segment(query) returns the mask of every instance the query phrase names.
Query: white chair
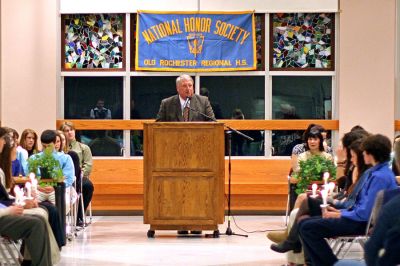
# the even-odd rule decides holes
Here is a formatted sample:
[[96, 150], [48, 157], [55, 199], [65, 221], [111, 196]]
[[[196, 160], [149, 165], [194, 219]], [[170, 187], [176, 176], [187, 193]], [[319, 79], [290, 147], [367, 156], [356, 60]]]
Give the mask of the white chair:
[[21, 241], [15, 242], [12, 240], [7, 238], [1, 237], [0, 238], [0, 264], [3, 265], [18, 265], [22, 262], [23, 258], [22, 254], [20, 252]]

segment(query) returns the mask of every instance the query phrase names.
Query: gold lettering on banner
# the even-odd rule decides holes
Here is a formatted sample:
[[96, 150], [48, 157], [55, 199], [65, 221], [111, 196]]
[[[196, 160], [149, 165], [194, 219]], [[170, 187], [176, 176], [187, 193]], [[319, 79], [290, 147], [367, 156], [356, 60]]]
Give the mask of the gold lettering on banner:
[[209, 18], [192, 17], [188, 18], [184, 18], [184, 26], [185, 32], [208, 32], [208, 34], [211, 30], [211, 26], [212, 20]]
[[159, 39], [169, 36], [182, 33], [178, 19], [174, 19], [176, 20], [166, 21], [162, 22], [156, 25], [154, 25], [149, 28], [142, 31], [141, 33], [146, 42], [150, 45], [150, 44]]
[[159, 60], [159, 64], [160, 66], [175, 67], [177, 66], [180, 67], [188, 66], [193, 67], [197, 66], [197, 61], [195, 60]]
[[231, 61], [229, 60], [201, 60], [201, 66], [231, 66]]
[[250, 32], [249, 32], [244, 29], [232, 24], [224, 22], [220, 20], [216, 20], [218, 21], [215, 24], [215, 29], [213, 33], [220, 36], [224, 37], [233, 41], [238, 42], [242, 45], [250, 35]]

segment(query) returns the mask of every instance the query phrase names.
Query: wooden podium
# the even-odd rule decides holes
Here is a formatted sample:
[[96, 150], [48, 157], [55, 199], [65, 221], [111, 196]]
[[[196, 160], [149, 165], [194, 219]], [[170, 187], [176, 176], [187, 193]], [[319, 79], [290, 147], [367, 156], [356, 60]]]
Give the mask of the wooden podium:
[[150, 224], [150, 229], [147, 233], [148, 237], [154, 237], [155, 230], [214, 230], [214, 237], [218, 232], [218, 224], [224, 223], [224, 128], [223, 123], [205, 122], [155, 122], [153, 123], [144, 123], [144, 224]]

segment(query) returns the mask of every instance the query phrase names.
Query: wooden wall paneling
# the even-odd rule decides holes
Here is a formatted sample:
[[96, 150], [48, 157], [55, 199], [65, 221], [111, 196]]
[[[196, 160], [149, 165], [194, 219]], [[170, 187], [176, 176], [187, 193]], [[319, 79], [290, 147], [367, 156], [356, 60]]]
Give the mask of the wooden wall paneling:
[[[232, 159], [232, 210], [259, 210], [263, 211], [274, 210], [284, 210], [286, 206], [287, 192], [287, 175], [290, 164], [290, 160], [255, 159], [251, 160], [243, 159]], [[95, 187], [95, 191], [93, 199], [93, 209], [98, 210], [139, 211], [143, 210], [143, 161], [136, 159], [94, 159], [93, 172], [91, 178]], [[225, 170], [225, 195], [228, 191], [228, 174]], [[227, 170], [227, 160], [225, 160]]]

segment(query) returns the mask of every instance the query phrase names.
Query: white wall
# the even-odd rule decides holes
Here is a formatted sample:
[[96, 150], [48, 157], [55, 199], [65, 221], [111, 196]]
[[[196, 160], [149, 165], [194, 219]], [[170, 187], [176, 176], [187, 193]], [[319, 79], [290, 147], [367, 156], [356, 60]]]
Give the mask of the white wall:
[[339, 62], [339, 105], [340, 133], [344, 133], [356, 124], [360, 124], [373, 133], [383, 133], [392, 138], [394, 130], [395, 90], [395, 10], [395, 0], [387, 0], [383, 2], [378, 0], [341, 0], [340, 5], [341, 10], [340, 17], [340, 36], [339, 45], [340, 49]]
[[56, 115], [56, 96], [57, 86], [56, 82], [57, 72], [56, 63], [57, 59], [56, 46], [61, 45], [57, 43], [57, 1], [51, 0], [37, 0], [33, 1], [19, 0], [1, 0], [1, 7], [1, 78], [1, 126], [11, 126], [20, 132], [25, 128], [32, 128], [40, 132], [44, 129], [55, 127]]
[[338, 0], [249, 0], [171, 0], [167, 1], [153, 0], [95, 0], [60, 0], [60, 13], [133, 13], [139, 10], [161, 10], [184, 11], [203, 10], [207, 11], [216, 10], [220, 11], [237, 10], [251, 10], [273, 12], [334, 12], [338, 11]]

